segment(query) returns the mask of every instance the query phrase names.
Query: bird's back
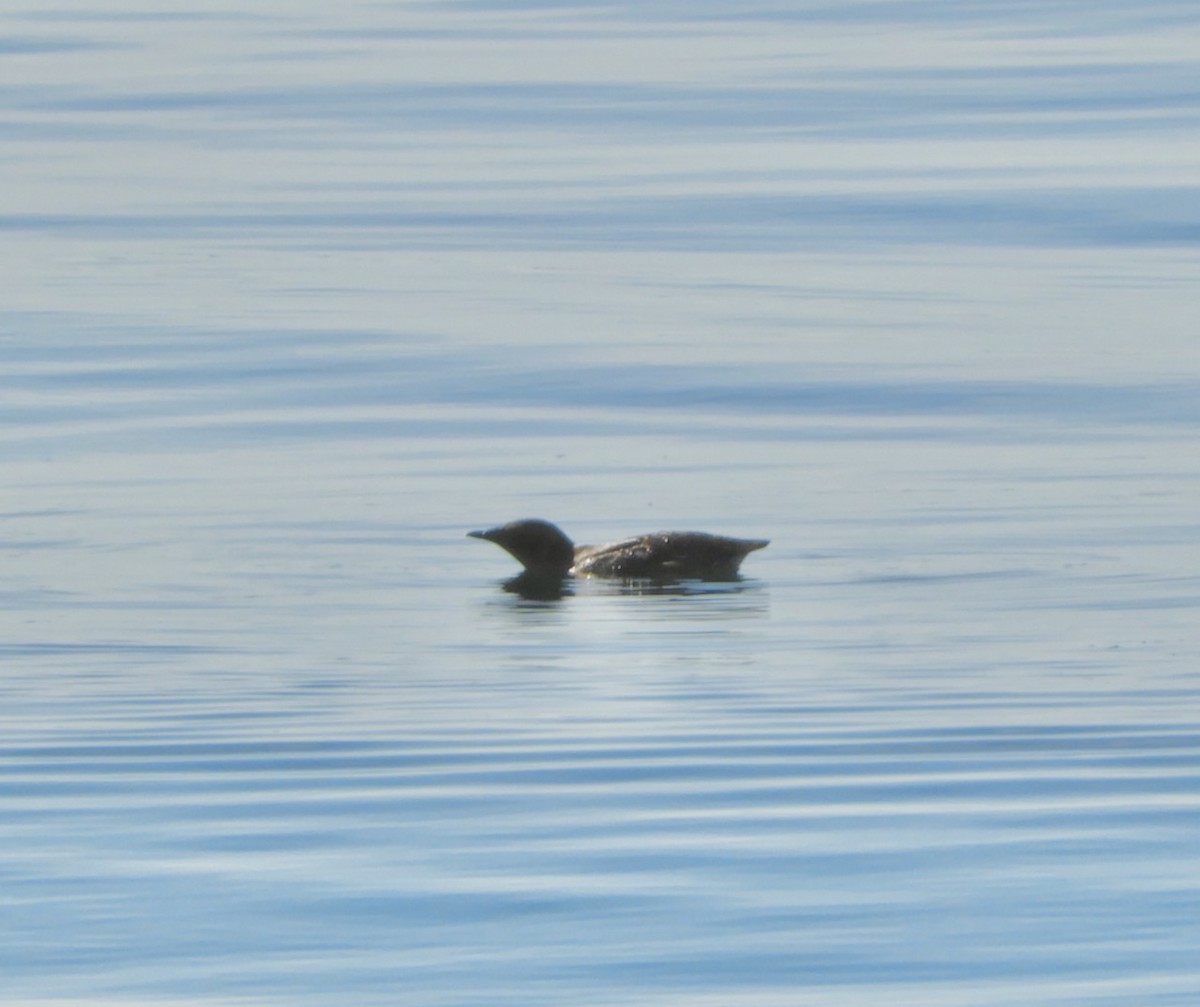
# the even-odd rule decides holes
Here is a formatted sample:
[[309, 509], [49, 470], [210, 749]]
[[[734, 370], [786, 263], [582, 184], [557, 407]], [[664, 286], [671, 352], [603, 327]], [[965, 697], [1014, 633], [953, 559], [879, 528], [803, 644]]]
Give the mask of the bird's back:
[[769, 540], [738, 539], [699, 532], [660, 532], [593, 546], [576, 547], [573, 572], [578, 575], [606, 577], [639, 578], [685, 578], [716, 579], [734, 577], [743, 558], [750, 552], [765, 547]]

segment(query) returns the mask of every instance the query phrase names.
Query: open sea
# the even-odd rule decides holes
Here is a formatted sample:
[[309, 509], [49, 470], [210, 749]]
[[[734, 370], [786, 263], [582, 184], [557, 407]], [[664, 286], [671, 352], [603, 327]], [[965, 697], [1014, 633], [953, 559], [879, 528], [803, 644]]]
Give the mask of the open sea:
[[[0, 28], [0, 1004], [24, 1007], [1195, 1007], [1200, 991], [1200, 17], [1194, 0], [786, 0], [284, 2], [9, 1]], [[670, 528], [772, 539], [733, 582], [655, 586], [584, 580], [553, 601], [505, 591], [513, 560], [465, 532], [527, 515], [553, 519], [581, 543]]]

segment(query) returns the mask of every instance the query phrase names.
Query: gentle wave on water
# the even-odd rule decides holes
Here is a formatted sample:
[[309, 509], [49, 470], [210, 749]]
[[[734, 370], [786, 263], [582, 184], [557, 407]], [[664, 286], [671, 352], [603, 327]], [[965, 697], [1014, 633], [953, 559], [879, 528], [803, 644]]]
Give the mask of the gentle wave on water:
[[[240, 741], [105, 741], [4, 749], [4, 798], [20, 825], [6, 829], [10, 849], [22, 835], [40, 840], [10, 855], [10, 929], [37, 934], [50, 914], [73, 917], [71, 946], [29, 942], [4, 954], [17, 991], [33, 992], [29, 977], [52, 971], [63, 991], [203, 988], [214, 998], [269, 984], [272, 997], [309, 1000], [351, 989], [354, 999], [378, 1003], [398, 990], [435, 1003], [485, 971], [491, 1001], [549, 1003], [569, 992], [581, 1002], [673, 1003], [686, 994], [721, 998], [730, 1003], [776, 1002], [798, 988], [865, 994], [882, 984], [923, 1000], [962, 1002], [982, 987], [989, 1002], [1073, 1002], [1102, 977], [1168, 998], [1186, 991], [1198, 930], [1180, 884], [1194, 856], [1197, 732], [1137, 723], [1034, 727], [888, 727], [889, 718], [911, 723], [912, 708], [892, 698], [869, 710], [856, 698], [778, 703], [740, 692], [732, 676], [692, 691], [641, 691], [618, 720], [544, 721], [558, 688], [532, 671], [491, 698], [508, 706], [515, 690], [531, 708], [528, 724], [453, 730], [433, 693], [432, 724], [421, 722], [421, 690], [403, 690], [407, 714], [392, 739], [255, 741], [271, 721], [243, 722]], [[988, 721], [987, 703], [966, 697], [930, 697], [931, 702]], [[696, 718], [687, 729], [669, 712], [679, 702]], [[994, 698], [998, 709], [1025, 697]]]

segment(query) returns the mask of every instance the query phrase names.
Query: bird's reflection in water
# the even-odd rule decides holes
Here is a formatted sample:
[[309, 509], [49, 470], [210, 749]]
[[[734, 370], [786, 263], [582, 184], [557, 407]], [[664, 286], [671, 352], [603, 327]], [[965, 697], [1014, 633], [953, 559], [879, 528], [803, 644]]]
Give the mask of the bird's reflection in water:
[[554, 602], [574, 594], [574, 579], [570, 577], [544, 576], [525, 572], [503, 582], [502, 587], [504, 591], [514, 594], [527, 601]]
[[758, 582], [738, 576], [712, 579], [612, 579], [541, 576], [525, 572], [502, 583], [502, 589], [526, 601], [545, 602], [557, 602], [576, 595], [681, 597], [720, 594], [734, 594], [758, 587]]

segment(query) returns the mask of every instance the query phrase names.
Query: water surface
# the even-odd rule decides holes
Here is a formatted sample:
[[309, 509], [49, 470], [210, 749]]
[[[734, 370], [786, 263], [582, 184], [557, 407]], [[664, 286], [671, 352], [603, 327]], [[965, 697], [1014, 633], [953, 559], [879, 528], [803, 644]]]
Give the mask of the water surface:
[[[1195, 350], [1199, 159], [1195, 14], [1183, 5], [894, 3], [633, 5], [260, 3], [252, 11], [16, 6], [0, 22], [4, 306], [0, 313], [0, 555], [0, 800], [0, 986], [6, 1003], [550, 1005], [1184, 1005], [1200, 985], [1196, 511], [1200, 375]], [[555, 602], [505, 592], [512, 560], [466, 530], [528, 514], [554, 519], [582, 542], [668, 527], [772, 538], [735, 583], [662, 589], [585, 582]]]

